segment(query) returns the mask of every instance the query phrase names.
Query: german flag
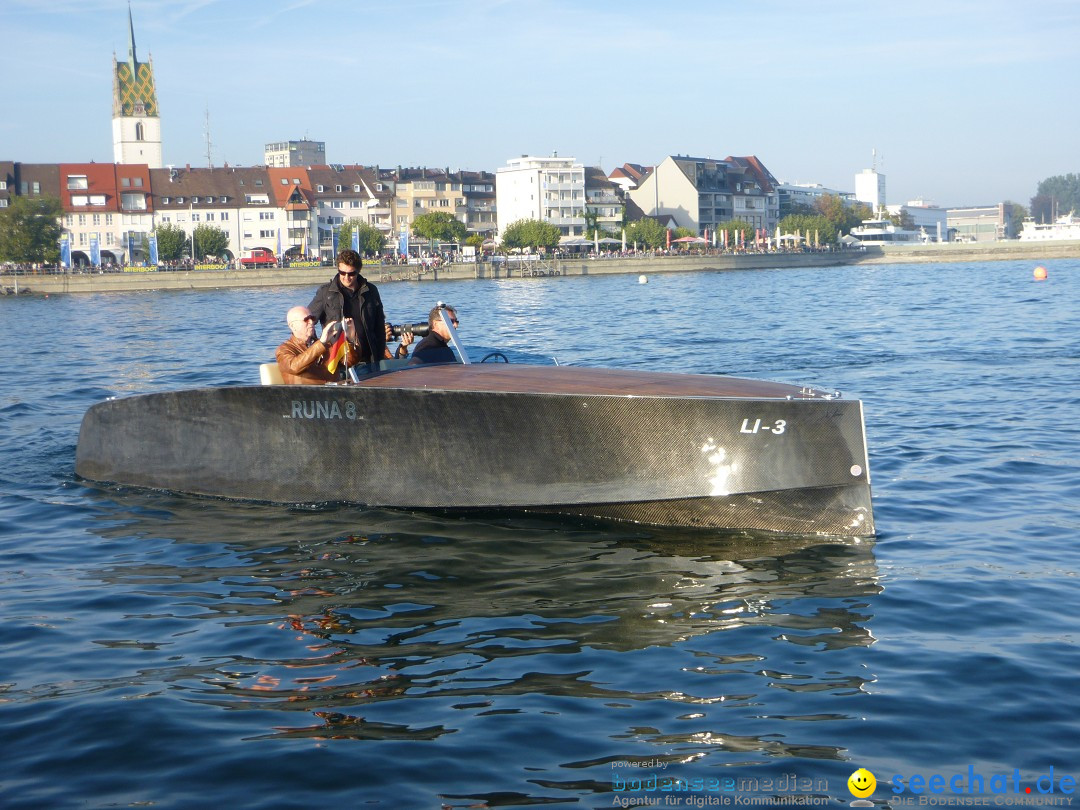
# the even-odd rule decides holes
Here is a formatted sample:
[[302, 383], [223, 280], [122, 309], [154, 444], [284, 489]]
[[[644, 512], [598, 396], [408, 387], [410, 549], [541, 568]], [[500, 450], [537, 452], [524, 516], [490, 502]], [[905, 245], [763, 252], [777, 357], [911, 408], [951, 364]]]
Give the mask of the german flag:
[[344, 362], [346, 354], [346, 338], [343, 330], [339, 332], [337, 340], [333, 343], [328, 351], [328, 355], [327, 368], [330, 373], [335, 373], [339, 364]]

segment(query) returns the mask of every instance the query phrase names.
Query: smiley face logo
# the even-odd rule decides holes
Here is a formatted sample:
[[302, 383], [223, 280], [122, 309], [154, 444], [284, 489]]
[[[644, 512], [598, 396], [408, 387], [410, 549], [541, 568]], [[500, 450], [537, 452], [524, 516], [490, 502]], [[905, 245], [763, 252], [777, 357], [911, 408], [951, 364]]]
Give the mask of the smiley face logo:
[[861, 768], [851, 774], [848, 780], [848, 787], [850, 792], [855, 796], [859, 798], [865, 798], [873, 794], [876, 788], [876, 778], [871, 772], [863, 768]]

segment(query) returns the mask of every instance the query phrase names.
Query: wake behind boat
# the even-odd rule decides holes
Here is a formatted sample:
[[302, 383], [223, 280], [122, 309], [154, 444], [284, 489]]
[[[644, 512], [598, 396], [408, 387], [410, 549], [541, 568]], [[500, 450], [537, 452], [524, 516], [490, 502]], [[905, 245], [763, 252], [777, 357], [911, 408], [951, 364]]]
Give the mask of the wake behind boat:
[[348, 502], [376, 507], [451, 510], [504, 510], [567, 515], [659, 525], [855, 536], [874, 534], [862, 403], [819, 390], [752, 379], [581, 367], [471, 363], [454, 335], [461, 363], [410, 365], [390, 361], [348, 383], [313, 386], [277, 385], [220, 387], [140, 395], [97, 403], [84, 416], [76, 456], [76, 474], [90, 480], [204, 495], [282, 503]]

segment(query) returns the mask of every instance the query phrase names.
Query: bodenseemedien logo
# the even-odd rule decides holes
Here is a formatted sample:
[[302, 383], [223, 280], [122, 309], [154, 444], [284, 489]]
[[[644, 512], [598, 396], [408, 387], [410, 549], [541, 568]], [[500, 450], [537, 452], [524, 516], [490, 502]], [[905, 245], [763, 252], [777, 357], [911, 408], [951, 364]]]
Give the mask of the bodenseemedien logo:
[[862, 807], [873, 806], [872, 802], [866, 799], [871, 796], [876, 788], [877, 782], [873, 773], [864, 768], [860, 768], [851, 774], [847, 782], [849, 791], [857, 799], [849, 804], [853, 807]]

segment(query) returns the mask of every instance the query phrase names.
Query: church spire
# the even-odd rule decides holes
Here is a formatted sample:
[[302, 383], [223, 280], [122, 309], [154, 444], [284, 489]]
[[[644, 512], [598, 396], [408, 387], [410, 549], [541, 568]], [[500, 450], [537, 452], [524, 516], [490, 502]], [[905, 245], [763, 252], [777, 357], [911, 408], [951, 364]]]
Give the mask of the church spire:
[[153, 71], [152, 60], [144, 63], [138, 60], [136, 49], [131, 1], [128, 0], [129, 34], [129, 50], [127, 60], [119, 62], [114, 52], [113, 61], [113, 134], [114, 162], [118, 164], [144, 164], [159, 169], [162, 165], [160, 120]]
[[135, 40], [132, 16], [130, 1], [129, 2], [129, 49], [128, 58], [134, 73], [134, 66], [137, 62]]

